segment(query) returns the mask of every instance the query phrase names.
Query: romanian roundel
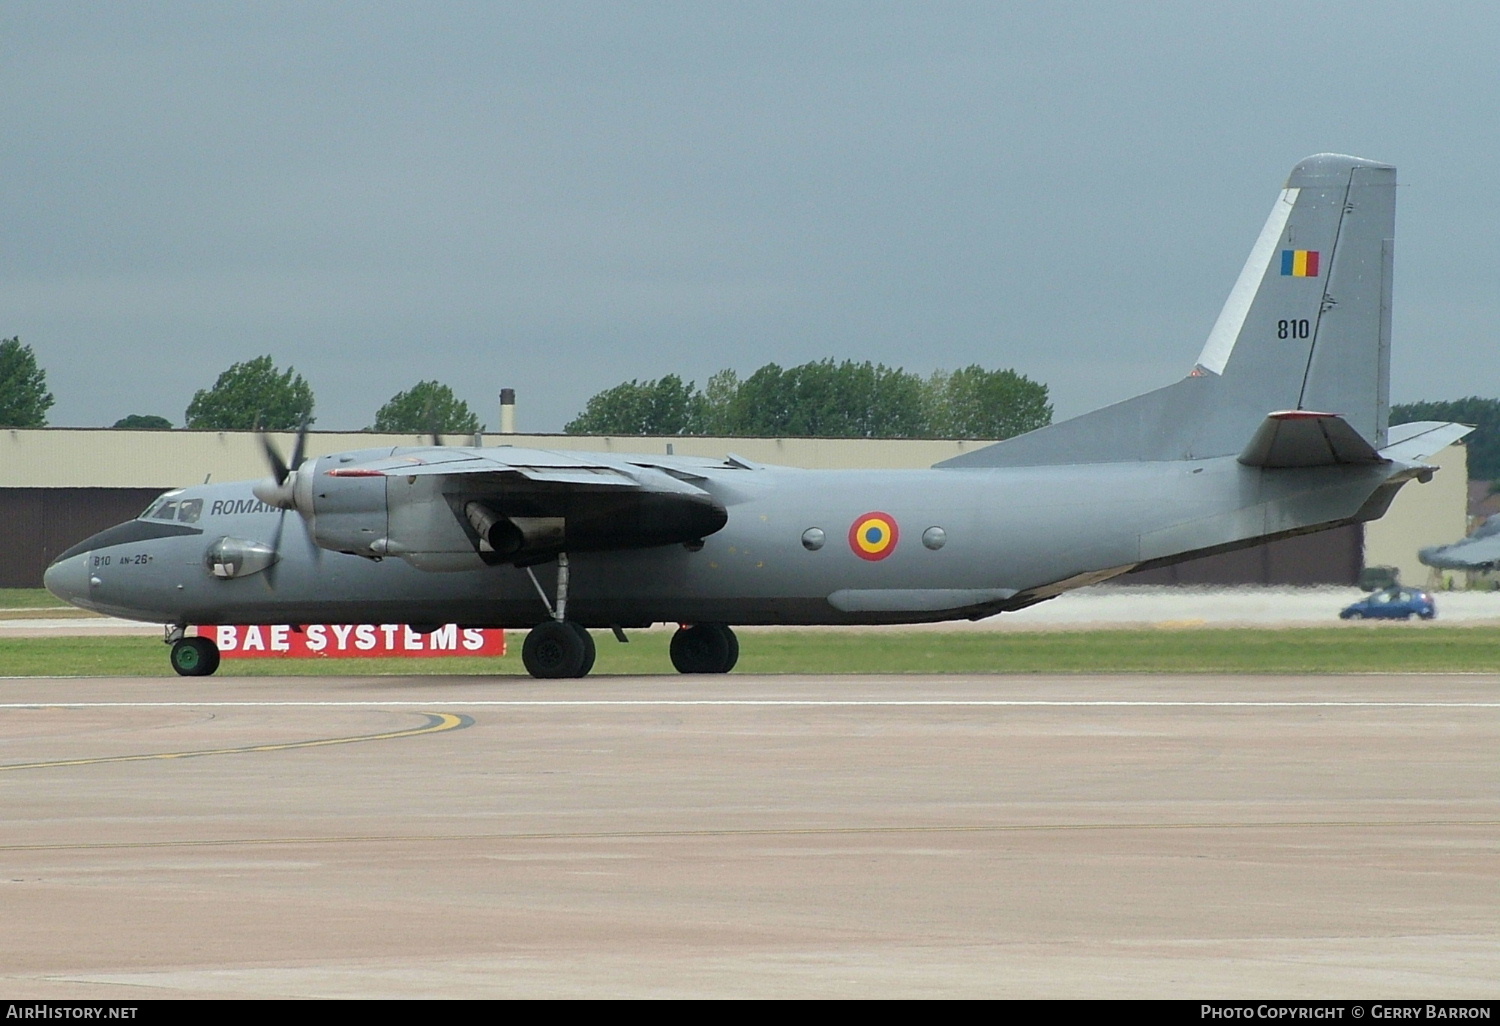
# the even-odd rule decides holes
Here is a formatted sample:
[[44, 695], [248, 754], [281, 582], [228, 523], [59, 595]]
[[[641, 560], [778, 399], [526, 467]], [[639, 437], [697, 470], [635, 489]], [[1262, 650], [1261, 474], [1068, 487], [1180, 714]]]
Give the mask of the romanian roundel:
[[876, 511], [864, 514], [855, 520], [849, 531], [849, 543], [853, 552], [862, 559], [876, 561], [884, 559], [895, 550], [899, 537], [899, 529], [895, 518], [886, 513]]

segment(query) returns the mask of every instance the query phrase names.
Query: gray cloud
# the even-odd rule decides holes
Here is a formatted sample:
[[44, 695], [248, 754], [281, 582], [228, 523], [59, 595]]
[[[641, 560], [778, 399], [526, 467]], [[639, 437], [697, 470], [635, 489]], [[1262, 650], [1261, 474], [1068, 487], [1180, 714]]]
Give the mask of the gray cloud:
[[524, 428], [557, 430], [593, 392], [625, 379], [832, 357], [877, 360], [922, 371], [971, 363], [1014, 367], [1051, 385], [1061, 414], [1073, 414], [1170, 380], [1188, 370], [1287, 169], [1307, 153], [1333, 149], [1392, 161], [1402, 168], [1394, 389], [1397, 399], [1500, 393], [1500, 348], [1491, 344], [1500, 244], [1485, 216], [1495, 193], [1496, 13], [1486, 6], [1331, 3], [1319, 5], [670, 4], [140, 5], [9, 4], [0, 9], [1, 330], [35, 345], [56, 395], [55, 424], [106, 424], [131, 411], [180, 417], [191, 395], [231, 362], [267, 352], [307, 374], [319, 395], [320, 427], [362, 427], [390, 394], [428, 376], [447, 380], [493, 424], [497, 389], [518, 388]]

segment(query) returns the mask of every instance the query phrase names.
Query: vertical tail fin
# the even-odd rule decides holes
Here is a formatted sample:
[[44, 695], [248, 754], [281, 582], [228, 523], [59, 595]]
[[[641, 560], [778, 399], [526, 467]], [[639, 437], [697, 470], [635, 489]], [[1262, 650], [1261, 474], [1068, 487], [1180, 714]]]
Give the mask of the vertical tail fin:
[[1204, 458], [1240, 453], [1268, 413], [1285, 409], [1338, 413], [1377, 449], [1385, 444], [1389, 405], [1390, 306], [1396, 176], [1394, 167], [1354, 157], [1321, 153], [1297, 164], [1280, 193], [1189, 378], [1127, 401], [947, 461], [940, 466], [1010, 466]]

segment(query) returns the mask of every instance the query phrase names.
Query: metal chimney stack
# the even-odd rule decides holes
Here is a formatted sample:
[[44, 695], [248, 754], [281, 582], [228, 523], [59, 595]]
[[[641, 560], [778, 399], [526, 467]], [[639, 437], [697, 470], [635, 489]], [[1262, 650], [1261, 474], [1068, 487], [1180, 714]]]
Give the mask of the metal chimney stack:
[[511, 388], [502, 388], [499, 394], [500, 402], [500, 425], [499, 430], [501, 434], [512, 434], [516, 433], [515, 416], [515, 390]]

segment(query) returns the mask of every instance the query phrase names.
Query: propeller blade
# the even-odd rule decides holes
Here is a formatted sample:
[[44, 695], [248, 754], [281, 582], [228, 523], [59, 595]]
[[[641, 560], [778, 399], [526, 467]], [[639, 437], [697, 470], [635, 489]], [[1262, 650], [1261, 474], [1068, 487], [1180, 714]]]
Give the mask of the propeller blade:
[[278, 515], [276, 526], [271, 541], [270, 546], [276, 557], [271, 564], [264, 570], [262, 575], [264, 582], [269, 589], [274, 590], [275, 586], [275, 573], [280, 561], [282, 535], [285, 521], [286, 510], [282, 509]]
[[300, 467], [305, 457], [306, 445], [310, 424], [309, 416], [304, 416], [299, 427], [294, 446], [293, 454], [290, 466], [293, 471]]
[[290, 468], [283, 460], [279, 452], [266, 433], [262, 432], [257, 432], [264, 454], [271, 467], [274, 480], [278, 486], [284, 484], [290, 472]]

